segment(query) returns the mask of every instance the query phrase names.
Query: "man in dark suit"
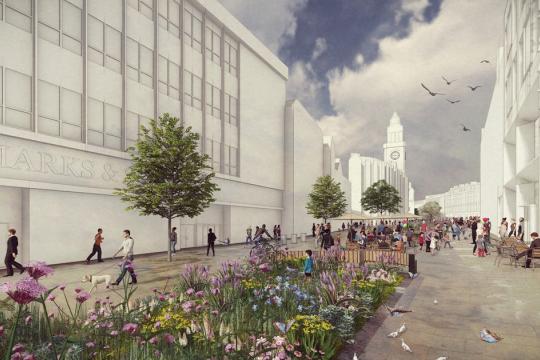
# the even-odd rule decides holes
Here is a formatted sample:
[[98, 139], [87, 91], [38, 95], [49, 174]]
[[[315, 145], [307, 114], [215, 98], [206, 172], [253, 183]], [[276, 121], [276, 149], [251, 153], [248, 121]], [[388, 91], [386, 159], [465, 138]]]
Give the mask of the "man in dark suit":
[[5, 258], [5, 262], [7, 273], [4, 277], [11, 276], [14, 274], [13, 267], [14, 266], [19, 270], [21, 274], [25, 271], [25, 268], [19, 263], [15, 260], [18, 253], [18, 240], [16, 234], [16, 229], [9, 229], [9, 237], [7, 241], [7, 249]]
[[211, 228], [210, 228], [208, 233], [207, 242], [207, 256], [209, 256], [209, 252], [211, 248], [213, 255], [214, 256], [215, 256], [214, 245], [216, 240], [216, 236], [215, 233], [213, 233]]

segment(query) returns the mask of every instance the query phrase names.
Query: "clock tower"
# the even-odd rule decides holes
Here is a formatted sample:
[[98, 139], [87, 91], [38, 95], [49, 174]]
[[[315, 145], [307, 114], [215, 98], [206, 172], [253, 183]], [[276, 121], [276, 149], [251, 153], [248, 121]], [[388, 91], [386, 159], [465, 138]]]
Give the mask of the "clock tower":
[[384, 162], [392, 162], [397, 164], [398, 169], [402, 170], [405, 174], [405, 168], [406, 154], [405, 147], [406, 149], [406, 144], [403, 139], [403, 127], [401, 124], [400, 119], [396, 112], [394, 112], [390, 120], [390, 124], [387, 128], [387, 142], [383, 145], [384, 151]]

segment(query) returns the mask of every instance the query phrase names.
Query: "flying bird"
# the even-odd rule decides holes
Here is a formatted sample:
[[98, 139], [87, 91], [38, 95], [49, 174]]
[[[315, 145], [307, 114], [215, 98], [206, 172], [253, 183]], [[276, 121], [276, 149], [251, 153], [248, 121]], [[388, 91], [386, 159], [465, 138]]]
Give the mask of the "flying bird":
[[426, 87], [422, 82], [421, 85], [431, 96], [441, 95], [445, 95], [445, 94], [434, 92], [433, 92]]
[[398, 334], [401, 334], [405, 332], [407, 328], [406, 329], [406, 325], [404, 322], [398, 330]]
[[447, 85], [451, 85], [452, 83], [456, 81], [457, 80], [451, 80], [451, 81], [447, 79], [443, 76], [441, 76], [444, 81], [445, 81]]
[[392, 316], [396, 316], [403, 313], [408, 313], [413, 311], [411, 310], [406, 310], [398, 308], [391, 308], [384, 304], [385, 307], [390, 314]]
[[454, 100], [446, 99], [449, 103], [454, 104], [458, 103], [462, 100]]
[[[468, 128], [463, 124], [459, 124], [462, 126], [462, 130], [465, 132], [471, 131], [472, 130]], [[436, 304], [439, 302], [436, 300], [434, 300], [434, 303]]]
[[472, 86], [469, 85], [468, 87], [472, 90], [470, 91], [474, 91], [479, 88], [483, 86], [482, 85]]
[[483, 60], [479, 63], [484, 63], [489, 64], [490, 62], [491, 61], [485, 59]]
[[413, 353], [412, 352], [411, 348], [405, 343], [403, 339], [401, 339], [401, 345], [403, 350], [409, 352]]

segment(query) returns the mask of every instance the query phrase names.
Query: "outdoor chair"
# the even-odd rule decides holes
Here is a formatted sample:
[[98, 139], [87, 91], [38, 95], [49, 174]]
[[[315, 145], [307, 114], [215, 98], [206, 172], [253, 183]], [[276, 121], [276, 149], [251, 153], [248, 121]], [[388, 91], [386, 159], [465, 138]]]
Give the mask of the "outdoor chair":
[[530, 256], [528, 255], [526, 256], [527, 260], [530, 260], [530, 268], [531, 266], [533, 270], [533, 272], [537, 263], [540, 264], [540, 249], [532, 249], [531, 255]]

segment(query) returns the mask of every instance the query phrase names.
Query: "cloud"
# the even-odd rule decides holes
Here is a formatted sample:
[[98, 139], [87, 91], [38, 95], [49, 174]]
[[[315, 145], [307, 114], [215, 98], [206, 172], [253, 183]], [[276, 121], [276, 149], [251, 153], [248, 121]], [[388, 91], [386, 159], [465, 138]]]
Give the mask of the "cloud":
[[314, 60], [316, 59], [324, 53], [327, 49], [327, 42], [325, 38], [320, 37], [316, 39], [315, 44], [315, 45], [312, 56], [312, 60]]
[[289, 68], [289, 78], [287, 86], [287, 97], [290, 99], [298, 99], [308, 109], [309, 109], [312, 116], [318, 117], [323, 114], [323, 110], [320, 105], [319, 99], [322, 95], [322, 89], [324, 84], [318, 80], [311, 64], [298, 61]]
[[[404, 9], [415, 14], [410, 34], [403, 38], [389, 36], [379, 41], [379, 56], [376, 61], [367, 64], [359, 62], [358, 68], [334, 69], [328, 73], [330, 100], [336, 115], [323, 117], [320, 124], [326, 134], [336, 136], [336, 149], [339, 155], [345, 157], [352, 151], [370, 155], [375, 151], [382, 155], [382, 145], [386, 140], [386, 127], [394, 109], [400, 114], [404, 126], [408, 152], [407, 157], [407, 173], [417, 191], [417, 198], [426, 194], [441, 192], [458, 183], [479, 179], [479, 156], [480, 130], [485, 119], [495, 77], [495, 58], [502, 34], [504, 2], [488, 0], [452, 0], [443, 3], [438, 17], [428, 24], [419, 20], [427, 1], [404, 1]], [[420, 85], [421, 81], [433, 90], [446, 93], [452, 98], [462, 99], [461, 103], [454, 105], [449, 104], [444, 97], [430, 97]], [[460, 132], [459, 123], [465, 123], [474, 130], [470, 133]], [[442, 81], [441, 75], [458, 80], [449, 87]], [[473, 93], [467, 88], [468, 84], [483, 84], [482, 88]], [[484, 58], [492, 59], [492, 64], [486, 65], [478, 63]]]
[[248, 28], [268, 47], [277, 55], [280, 48], [287, 40], [293, 37], [296, 31], [297, 23], [296, 13], [306, 6], [308, 0], [274, 0], [270, 1], [258, 0], [220, 0], [226, 8]]

